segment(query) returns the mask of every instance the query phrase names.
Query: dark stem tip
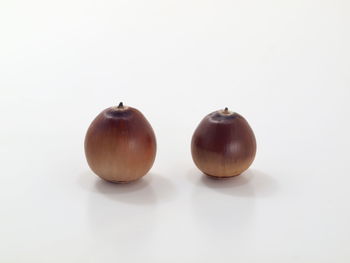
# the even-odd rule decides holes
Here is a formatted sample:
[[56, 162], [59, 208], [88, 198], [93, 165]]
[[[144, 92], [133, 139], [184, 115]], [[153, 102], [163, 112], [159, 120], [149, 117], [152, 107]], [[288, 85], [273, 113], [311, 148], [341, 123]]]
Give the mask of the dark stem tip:
[[228, 110], [228, 108], [226, 106], [224, 110], [226, 113]]
[[118, 106], [118, 108], [123, 108], [123, 102], [120, 102]]

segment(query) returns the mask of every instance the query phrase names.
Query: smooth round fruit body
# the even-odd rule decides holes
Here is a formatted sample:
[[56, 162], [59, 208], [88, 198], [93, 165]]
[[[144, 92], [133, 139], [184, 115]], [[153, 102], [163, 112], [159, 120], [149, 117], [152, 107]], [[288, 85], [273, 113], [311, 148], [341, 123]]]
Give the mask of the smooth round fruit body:
[[136, 180], [147, 174], [154, 162], [156, 154], [156, 140], [154, 132], [150, 124], [140, 111], [132, 107], [124, 106], [120, 103], [118, 107], [110, 107], [101, 112], [93, 121], [87, 131], [84, 144], [86, 157], [88, 163], [93, 172], [105, 180], [113, 182], [128, 182]]
[[247, 170], [254, 160], [256, 152], [256, 141], [255, 136], [251, 128], [245, 118], [240, 115], [225, 108], [226, 109], [213, 112], [206, 116], [200, 123], [193, 135], [191, 145], [192, 158], [197, 167], [205, 174], [219, 178], [226, 178], [236, 176]]

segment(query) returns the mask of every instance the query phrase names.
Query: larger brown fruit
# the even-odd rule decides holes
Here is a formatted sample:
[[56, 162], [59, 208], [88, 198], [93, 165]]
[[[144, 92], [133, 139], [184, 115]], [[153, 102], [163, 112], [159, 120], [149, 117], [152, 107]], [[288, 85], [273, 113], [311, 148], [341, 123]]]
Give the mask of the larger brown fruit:
[[101, 112], [93, 121], [88, 129], [85, 139], [85, 152], [88, 163], [93, 172], [105, 180], [113, 182], [127, 182], [136, 180], [145, 175], [150, 169], [154, 163], [156, 152], [156, 140], [154, 132], [150, 124], [140, 111], [134, 108], [125, 106], [121, 103], [117, 106], [108, 108]]
[[240, 115], [225, 108], [224, 110], [219, 110], [209, 114], [203, 119], [195, 131], [192, 138], [191, 147], [193, 161], [200, 170], [207, 175], [219, 178], [225, 178], [238, 175], [245, 171], [252, 163], [255, 157], [256, 151], [256, 142], [254, 134], [247, 121]]

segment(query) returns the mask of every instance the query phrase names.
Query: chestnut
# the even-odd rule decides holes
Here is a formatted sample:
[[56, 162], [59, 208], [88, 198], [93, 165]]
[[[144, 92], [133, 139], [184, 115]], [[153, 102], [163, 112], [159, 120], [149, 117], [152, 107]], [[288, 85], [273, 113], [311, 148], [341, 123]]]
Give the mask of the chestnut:
[[150, 169], [154, 162], [156, 154], [156, 140], [154, 132], [150, 124], [140, 111], [134, 108], [126, 106], [121, 103], [117, 106], [110, 107], [104, 110], [93, 120], [86, 133], [84, 145], [87, 162], [93, 172], [103, 179], [112, 182], [120, 183], [133, 181], [138, 179], [145, 175]]
[[256, 141], [255, 136], [251, 128], [245, 118], [239, 114], [231, 111], [226, 108], [223, 110], [219, 110], [211, 113], [202, 120], [194, 132], [191, 143], [191, 151], [193, 160], [196, 166], [206, 175], [218, 178], [226, 178], [236, 176], [247, 170], [255, 158], [256, 150]]

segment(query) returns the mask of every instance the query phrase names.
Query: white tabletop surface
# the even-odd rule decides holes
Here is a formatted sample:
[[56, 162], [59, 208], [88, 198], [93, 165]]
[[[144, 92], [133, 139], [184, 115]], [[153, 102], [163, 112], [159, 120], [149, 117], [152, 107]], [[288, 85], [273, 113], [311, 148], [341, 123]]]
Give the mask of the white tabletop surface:
[[[0, 9], [0, 152], [1, 168], [0, 199], [0, 262], [153, 262], [291, 262], [350, 263], [350, 139], [350, 17], [350, 2], [345, 0], [247, 1], [210, 0], [90, 1], [11, 1], [3, 0]], [[84, 154], [83, 141], [87, 128], [95, 116], [106, 107], [116, 105], [120, 101], [141, 110], [153, 126], [157, 137], [158, 149], [155, 163], [149, 174], [139, 181], [128, 185], [117, 185], [103, 182], [89, 170]], [[190, 142], [193, 131], [205, 114], [226, 106], [246, 117], [256, 134], [258, 146], [256, 160], [247, 172], [233, 180], [213, 181], [202, 175], [193, 164], [190, 152]]]

